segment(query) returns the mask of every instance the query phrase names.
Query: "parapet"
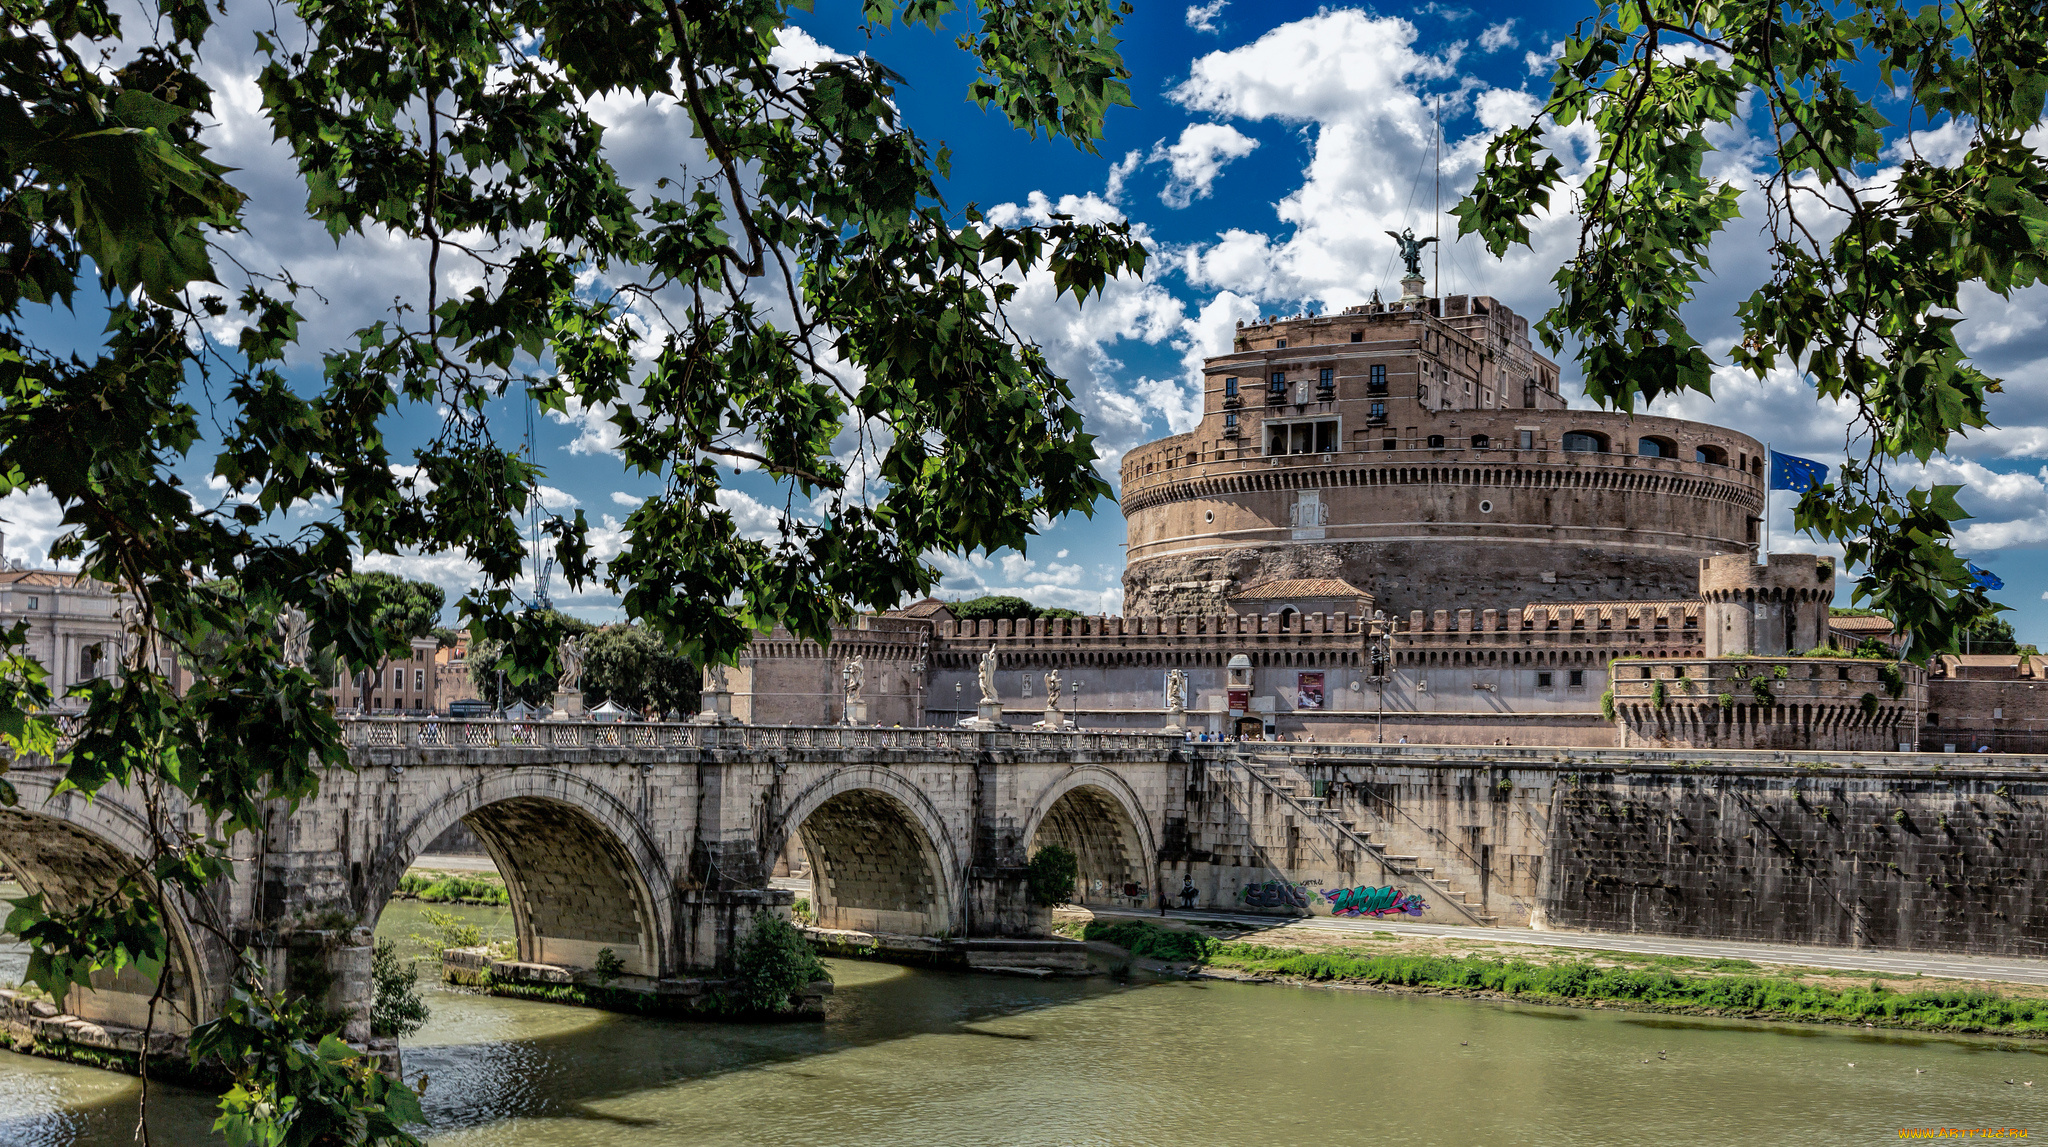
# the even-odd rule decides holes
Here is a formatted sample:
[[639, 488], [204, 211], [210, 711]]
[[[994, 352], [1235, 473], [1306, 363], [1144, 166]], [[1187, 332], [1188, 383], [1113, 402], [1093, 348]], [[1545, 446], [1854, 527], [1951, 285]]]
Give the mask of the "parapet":
[[1834, 594], [1835, 563], [1832, 558], [1809, 554], [1770, 554], [1765, 565], [1757, 563], [1752, 555], [1744, 553], [1702, 558], [1700, 570], [1700, 591], [1703, 601], [1832, 601]]

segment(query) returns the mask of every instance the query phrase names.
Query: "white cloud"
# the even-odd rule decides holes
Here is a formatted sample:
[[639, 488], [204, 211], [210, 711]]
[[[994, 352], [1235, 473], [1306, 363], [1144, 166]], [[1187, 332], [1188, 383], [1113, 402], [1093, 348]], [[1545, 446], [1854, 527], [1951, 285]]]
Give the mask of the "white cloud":
[[1125, 182], [1145, 160], [1143, 151], [1135, 149], [1127, 152], [1123, 159], [1112, 165], [1107, 178], [1103, 199], [1111, 205], [1120, 205]]
[[1017, 596], [1040, 606], [1072, 609], [1089, 614], [1120, 612], [1123, 600], [1119, 569], [1100, 565], [1091, 571], [1081, 565], [1054, 561], [1041, 567], [1037, 561], [1013, 552], [1006, 552], [995, 558], [979, 553], [965, 556], [938, 554], [926, 555], [943, 576], [933, 595], [946, 600], [960, 600], [989, 594]]
[[4, 531], [4, 543], [0, 543], [0, 555], [30, 568], [77, 568], [77, 562], [52, 563], [48, 557], [50, 545], [67, 530], [62, 525], [63, 510], [59, 503], [46, 489], [16, 490], [0, 499], [0, 531]]
[[543, 484], [537, 488], [537, 498], [542, 508], [557, 513], [580, 506], [580, 500], [567, 492], [555, 487]]
[[632, 509], [638, 507], [646, 500], [642, 497], [628, 494], [619, 491], [615, 491], [610, 494], [610, 499], [613, 503]]
[[1563, 52], [1563, 41], [1552, 44], [1548, 54], [1532, 51], [1525, 53], [1524, 62], [1528, 74], [1532, 76], [1544, 76], [1552, 72], [1556, 62]]
[[1230, 0], [1208, 0], [1210, 2], [1186, 7], [1185, 18], [1187, 26], [1198, 32], [1220, 33], [1221, 29], [1218, 19], [1222, 11], [1228, 4]]
[[1176, 143], [1155, 145], [1151, 159], [1169, 163], [1172, 177], [1159, 199], [1169, 207], [1185, 208], [1194, 200], [1210, 197], [1216, 179], [1229, 163], [1248, 156], [1260, 146], [1259, 141], [1226, 124], [1198, 123], [1187, 126]]
[[1489, 54], [1518, 46], [1519, 42], [1512, 30], [1516, 20], [1512, 18], [1500, 23], [1489, 26], [1481, 34], [1478, 43], [1481, 50]]

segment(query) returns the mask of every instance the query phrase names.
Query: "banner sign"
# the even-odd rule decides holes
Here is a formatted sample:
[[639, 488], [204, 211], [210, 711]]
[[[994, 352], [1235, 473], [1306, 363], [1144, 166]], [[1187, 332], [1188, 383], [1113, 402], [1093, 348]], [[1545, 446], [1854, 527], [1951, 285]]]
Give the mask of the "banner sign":
[[1321, 710], [1324, 706], [1324, 672], [1304, 672], [1298, 674], [1297, 699], [1297, 710]]

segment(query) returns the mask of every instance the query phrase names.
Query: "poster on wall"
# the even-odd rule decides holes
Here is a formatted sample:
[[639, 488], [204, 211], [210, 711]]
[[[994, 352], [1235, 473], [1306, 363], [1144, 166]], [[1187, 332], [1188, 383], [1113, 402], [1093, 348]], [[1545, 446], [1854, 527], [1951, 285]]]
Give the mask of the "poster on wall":
[[1249, 706], [1250, 689], [1229, 689], [1228, 694], [1228, 706], [1232, 713], [1243, 713]]
[[1297, 698], [1297, 710], [1319, 710], [1324, 708], [1324, 672], [1303, 672], [1298, 675]]

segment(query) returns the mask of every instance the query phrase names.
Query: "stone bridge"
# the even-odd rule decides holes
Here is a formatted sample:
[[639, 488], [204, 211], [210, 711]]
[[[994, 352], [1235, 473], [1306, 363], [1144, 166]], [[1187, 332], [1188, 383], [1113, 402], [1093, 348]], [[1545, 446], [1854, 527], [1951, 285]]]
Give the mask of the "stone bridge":
[[[458, 822], [474, 831], [506, 880], [521, 962], [589, 969], [606, 948], [623, 960], [627, 982], [674, 981], [715, 969], [759, 909], [788, 913], [794, 893], [769, 888], [778, 864], [795, 855], [809, 859], [820, 927], [944, 937], [1043, 936], [1050, 916], [1027, 896], [1025, 864], [1037, 847], [1059, 842], [1079, 857], [1081, 898], [1157, 904], [1162, 892], [1161, 857], [1190, 776], [1189, 747], [1178, 734], [663, 724], [527, 723], [369, 718], [343, 721], [352, 769], [327, 775], [315, 799], [269, 809], [262, 831], [237, 838], [237, 881], [174, 908], [172, 980], [157, 1026], [178, 1031], [213, 1014], [237, 949], [256, 949], [279, 977], [321, 990], [367, 1034], [368, 934], [416, 857]], [[134, 792], [53, 795], [62, 771], [47, 762], [18, 761], [10, 775], [23, 800], [0, 814], [0, 862], [61, 908], [93, 896], [149, 852], [150, 824]], [[74, 995], [66, 1010], [103, 1023], [140, 1027], [152, 987], [123, 978]], [[171, 809], [169, 829], [202, 830], [192, 813]]]

